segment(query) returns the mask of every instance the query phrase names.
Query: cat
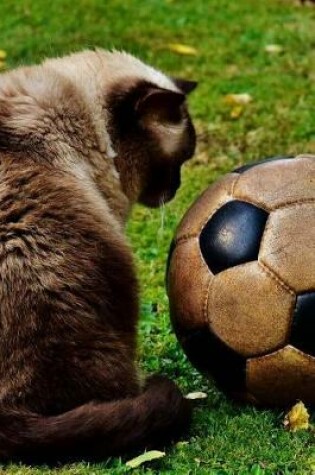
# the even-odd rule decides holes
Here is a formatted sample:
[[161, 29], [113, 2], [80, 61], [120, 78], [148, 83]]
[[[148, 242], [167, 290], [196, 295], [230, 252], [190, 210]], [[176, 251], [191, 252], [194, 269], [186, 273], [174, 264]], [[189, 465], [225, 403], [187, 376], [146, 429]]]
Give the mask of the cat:
[[180, 166], [193, 155], [196, 141], [195, 131], [186, 104], [186, 97], [197, 84], [191, 81], [173, 79], [124, 52], [109, 52], [100, 49], [47, 60], [39, 65], [18, 68], [0, 75], [0, 414], [0, 461], [18, 460], [30, 463], [84, 459], [97, 459], [163, 444], [177, 437], [190, 423], [191, 407], [175, 384], [163, 376], [153, 376], [143, 382], [136, 367], [136, 335], [138, 315], [138, 287], [131, 250], [124, 233], [125, 224], [133, 204], [139, 202], [154, 208], [173, 198], [180, 184]]

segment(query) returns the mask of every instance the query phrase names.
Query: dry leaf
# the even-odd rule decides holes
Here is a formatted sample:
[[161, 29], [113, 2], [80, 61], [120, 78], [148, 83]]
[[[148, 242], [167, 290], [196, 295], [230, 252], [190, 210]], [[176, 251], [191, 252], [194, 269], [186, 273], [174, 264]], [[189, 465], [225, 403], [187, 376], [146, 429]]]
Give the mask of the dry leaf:
[[283, 48], [281, 45], [277, 44], [270, 44], [265, 46], [265, 51], [271, 54], [277, 54], [282, 53], [284, 49]]
[[144, 453], [126, 462], [126, 466], [130, 468], [136, 468], [144, 463], [164, 457], [166, 455], [165, 452], [163, 452], [155, 450], [151, 450], [151, 451], [144, 452]]
[[230, 116], [233, 119], [238, 119], [242, 114], [246, 105], [247, 106], [252, 100], [252, 96], [250, 94], [246, 93], [242, 93], [240, 94], [229, 94], [224, 97], [224, 103], [231, 107]]
[[4, 50], [0, 50], [0, 60], [2, 60], [6, 59], [7, 55], [7, 54]]
[[176, 447], [179, 448], [189, 445], [189, 442], [187, 441], [180, 441], [176, 443]]
[[168, 47], [171, 51], [181, 55], [197, 55], [198, 53], [196, 49], [196, 48], [186, 45], [178, 43], [170, 43], [169, 45], [168, 43]]
[[243, 93], [239, 94], [229, 94], [224, 97], [224, 102], [228, 105], [234, 106], [239, 105], [246, 105], [252, 101], [253, 99], [251, 95], [247, 93]]
[[244, 110], [244, 106], [243, 105], [239, 105], [234, 107], [233, 107], [230, 113], [230, 117], [233, 119], [235, 119], [239, 118], [242, 114]]
[[290, 411], [286, 415], [284, 421], [284, 425], [287, 430], [294, 432], [298, 430], [305, 430], [310, 427], [309, 420], [310, 416], [304, 404], [300, 401], [292, 407]]
[[203, 392], [193, 392], [188, 394], [184, 397], [187, 399], [194, 400], [199, 399], [203, 399], [207, 398], [207, 394]]

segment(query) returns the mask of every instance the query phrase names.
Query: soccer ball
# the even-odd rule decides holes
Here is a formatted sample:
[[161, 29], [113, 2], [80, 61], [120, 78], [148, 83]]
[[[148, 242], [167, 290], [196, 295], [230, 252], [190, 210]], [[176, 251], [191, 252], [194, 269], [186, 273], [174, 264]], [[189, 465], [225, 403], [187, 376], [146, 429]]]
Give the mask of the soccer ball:
[[265, 405], [287, 405], [300, 399], [307, 403], [315, 404], [315, 156], [301, 155], [295, 158], [279, 157], [244, 166], [227, 175], [206, 190], [186, 213], [179, 226], [171, 246], [168, 260], [167, 285], [172, 323], [179, 341], [190, 360], [201, 371], [212, 376], [220, 387], [230, 395], [239, 399]]

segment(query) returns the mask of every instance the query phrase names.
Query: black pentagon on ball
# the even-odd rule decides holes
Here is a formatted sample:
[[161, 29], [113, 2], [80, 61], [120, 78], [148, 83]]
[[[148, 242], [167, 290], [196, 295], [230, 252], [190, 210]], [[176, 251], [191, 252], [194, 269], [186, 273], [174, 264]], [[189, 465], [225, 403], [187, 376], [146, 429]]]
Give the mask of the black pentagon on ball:
[[233, 170], [234, 173], [238, 173], [240, 174], [244, 173], [248, 170], [255, 167], [265, 163], [267, 163], [281, 160], [285, 160], [289, 159], [290, 160], [294, 158], [293, 156], [278, 156], [274, 157], [268, 158], [258, 161], [249, 163], [237, 168]]
[[252, 204], [243, 201], [233, 200], [222, 206], [210, 219], [204, 227], [200, 235], [200, 247], [203, 257], [212, 273], [216, 274], [228, 268], [248, 262], [257, 260], [262, 236], [263, 235], [268, 215], [266, 211]]
[[307, 354], [315, 356], [315, 291], [307, 292], [298, 295], [294, 312], [291, 330], [291, 335], [290, 342], [293, 346]]
[[179, 329], [174, 326], [179, 340], [186, 354], [193, 365], [202, 372], [211, 375], [215, 380], [219, 387], [229, 394], [240, 394], [244, 392], [246, 388], [246, 359], [226, 345], [219, 337], [214, 334], [208, 326], [188, 331], [184, 329]]

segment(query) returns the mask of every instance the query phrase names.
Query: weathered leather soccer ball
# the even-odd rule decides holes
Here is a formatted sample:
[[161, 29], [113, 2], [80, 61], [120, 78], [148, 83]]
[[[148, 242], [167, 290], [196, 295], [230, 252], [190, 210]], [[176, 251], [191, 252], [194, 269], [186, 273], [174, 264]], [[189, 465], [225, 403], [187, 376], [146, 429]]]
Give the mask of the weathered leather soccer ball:
[[300, 399], [307, 403], [315, 404], [315, 156], [301, 155], [295, 158], [275, 158], [242, 167], [227, 175], [206, 190], [187, 212], [180, 224], [171, 246], [168, 265], [167, 281], [171, 318], [177, 337], [190, 360], [198, 369], [214, 378], [220, 387], [230, 395], [246, 401], [267, 405], [288, 405]]

